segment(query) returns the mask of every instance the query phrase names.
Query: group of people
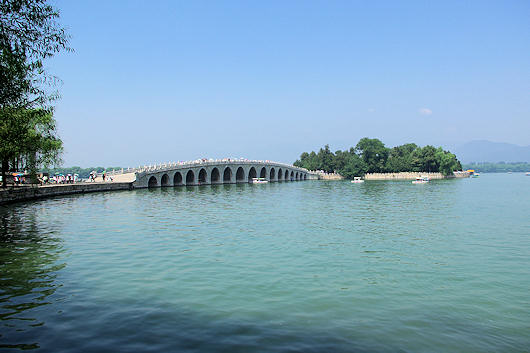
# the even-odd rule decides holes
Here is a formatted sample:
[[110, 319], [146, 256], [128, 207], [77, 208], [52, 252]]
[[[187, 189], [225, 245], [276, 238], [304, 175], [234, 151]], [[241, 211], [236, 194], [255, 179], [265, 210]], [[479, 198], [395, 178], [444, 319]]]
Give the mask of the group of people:
[[22, 176], [16, 175], [13, 176], [13, 181], [15, 185], [25, 184], [26, 182], [26, 180], [25, 175], [20, 175]]
[[[42, 185], [49, 184], [65, 184], [74, 183], [79, 181], [78, 174], [68, 174], [66, 175], [60, 174], [49, 177], [47, 173], [40, 173], [36, 175], [37, 182]], [[13, 185], [22, 185], [27, 183], [31, 184], [33, 179], [29, 175], [26, 171], [23, 173], [13, 173], [12, 177], [12, 181]], [[2, 180], [0, 176], [0, 183]]]
[[[36, 176], [38, 181], [41, 185], [52, 184], [71, 184], [76, 183], [82, 181], [77, 173], [73, 174], [56, 174], [52, 176], [49, 176], [48, 173], [38, 173]], [[9, 175], [8, 183], [12, 183], [14, 185], [22, 185], [27, 183], [31, 183], [27, 173], [26, 172], [22, 173], [14, 173]], [[92, 171], [89, 175], [88, 182], [96, 182], [98, 177], [101, 176], [103, 182], [113, 182], [114, 180], [112, 176], [108, 175], [106, 171], [98, 175], [97, 171]], [[0, 183], [2, 182], [2, 178], [0, 175]]]
[[[108, 175], [107, 175], [106, 171], [103, 171], [102, 175], [101, 173], [102, 180], [103, 182], [108, 181], [113, 182], [113, 180], [112, 176]], [[92, 171], [89, 175], [89, 181], [92, 182], [96, 182], [96, 177], [97, 179], [98, 174], [96, 171]]]
[[44, 184], [50, 183], [59, 184], [71, 184], [75, 183], [79, 181], [79, 177], [78, 174], [68, 174], [64, 175], [62, 174], [58, 174], [60, 175], [55, 175], [50, 178], [46, 175], [42, 176], [42, 180]]
[[90, 182], [94, 182], [96, 181], [97, 173], [98, 172], [93, 171], [91, 172], [90, 172], [89, 176], [89, 180]]

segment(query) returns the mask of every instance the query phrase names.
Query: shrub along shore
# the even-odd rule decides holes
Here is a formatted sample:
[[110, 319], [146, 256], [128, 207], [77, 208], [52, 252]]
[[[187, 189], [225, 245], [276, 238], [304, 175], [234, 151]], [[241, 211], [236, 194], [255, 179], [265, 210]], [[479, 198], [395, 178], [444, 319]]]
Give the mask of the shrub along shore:
[[351, 179], [355, 176], [363, 176], [367, 173], [385, 173], [418, 172], [441, 173], [446, 176], [452, 175], [453, 171], [462, 170], [462, 165], [453, 153], [430, 145], [421, 147], [413, 143], [409, 143], [391, 148], [386, 147], [383, 142], [378, 139], [362, 138], [356, 146], [344, 151], [332, 152], [327, 144], [317, 152], [304, 152], [293, 165], [310, 170], [320, 170], [328, 173], [337, 172], [347, 179]]

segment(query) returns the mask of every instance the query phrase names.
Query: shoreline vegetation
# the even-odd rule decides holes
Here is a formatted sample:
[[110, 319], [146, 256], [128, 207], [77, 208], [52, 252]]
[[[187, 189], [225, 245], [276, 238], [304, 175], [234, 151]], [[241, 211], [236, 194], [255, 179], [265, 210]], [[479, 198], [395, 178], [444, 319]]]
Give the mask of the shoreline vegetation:
[[347, 179], [352, 179], [356, 176], [362, 177], [369, 173], [391, 173], [410, 172], [441, 173], [445, 176], [452, 175], [454, 171], [462, 170], [462, 165], [453, 153], [430, 145], [421, 147], [413, 143], [409, 143], [391, 148], [386, 147], [382, 141], [365, 137], [359, 140], [356, 146], [344, 151], [332, 152], [327, 144], [317, 152], [303, 152], [298, 160], [294, 162], [294, 166], [305, 168], [312, 171], [323, 171], [327, 173], [337, 173]]
[[463, 165], [464, 169], [471, 169], [476, 170], [483, 173], [495, 173], [518, 172], [526, 172], [530, 171], [530, 163], [526, 162], [500, 162], [496, 163], [484, 162], [475, 162], [471, 163], [467, 163]]

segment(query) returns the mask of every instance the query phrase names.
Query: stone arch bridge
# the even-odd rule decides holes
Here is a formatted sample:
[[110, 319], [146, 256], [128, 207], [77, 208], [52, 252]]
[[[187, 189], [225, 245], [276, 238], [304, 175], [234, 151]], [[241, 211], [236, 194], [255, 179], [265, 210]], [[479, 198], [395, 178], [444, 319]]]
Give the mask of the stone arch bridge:
[[173, 163], [168, 165], [146, 168], [135, 172], [136, 179], [133, 183], [135, 188], [174, 186], [249, 183], [254, 178], [264, 178], [270, 182], [296, 181], [314, 179], [318, 179], [318, 175], [310, 172], [306, 169], [280, 163], [267, 161], [228, 160], [199, 161], [184, 163]]

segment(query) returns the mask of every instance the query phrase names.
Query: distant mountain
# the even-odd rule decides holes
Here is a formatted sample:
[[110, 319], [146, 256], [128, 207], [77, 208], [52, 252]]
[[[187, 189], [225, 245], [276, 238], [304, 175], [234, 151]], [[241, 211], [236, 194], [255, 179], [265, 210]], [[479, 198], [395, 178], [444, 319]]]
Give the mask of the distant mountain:
[[462, 163], [481, 162], [530, 162], [530, 146], [522, 146], [506, 143], [500, 143], [483, 140], [477, 140], [466, 143], [455, 148], [453, 152]]

